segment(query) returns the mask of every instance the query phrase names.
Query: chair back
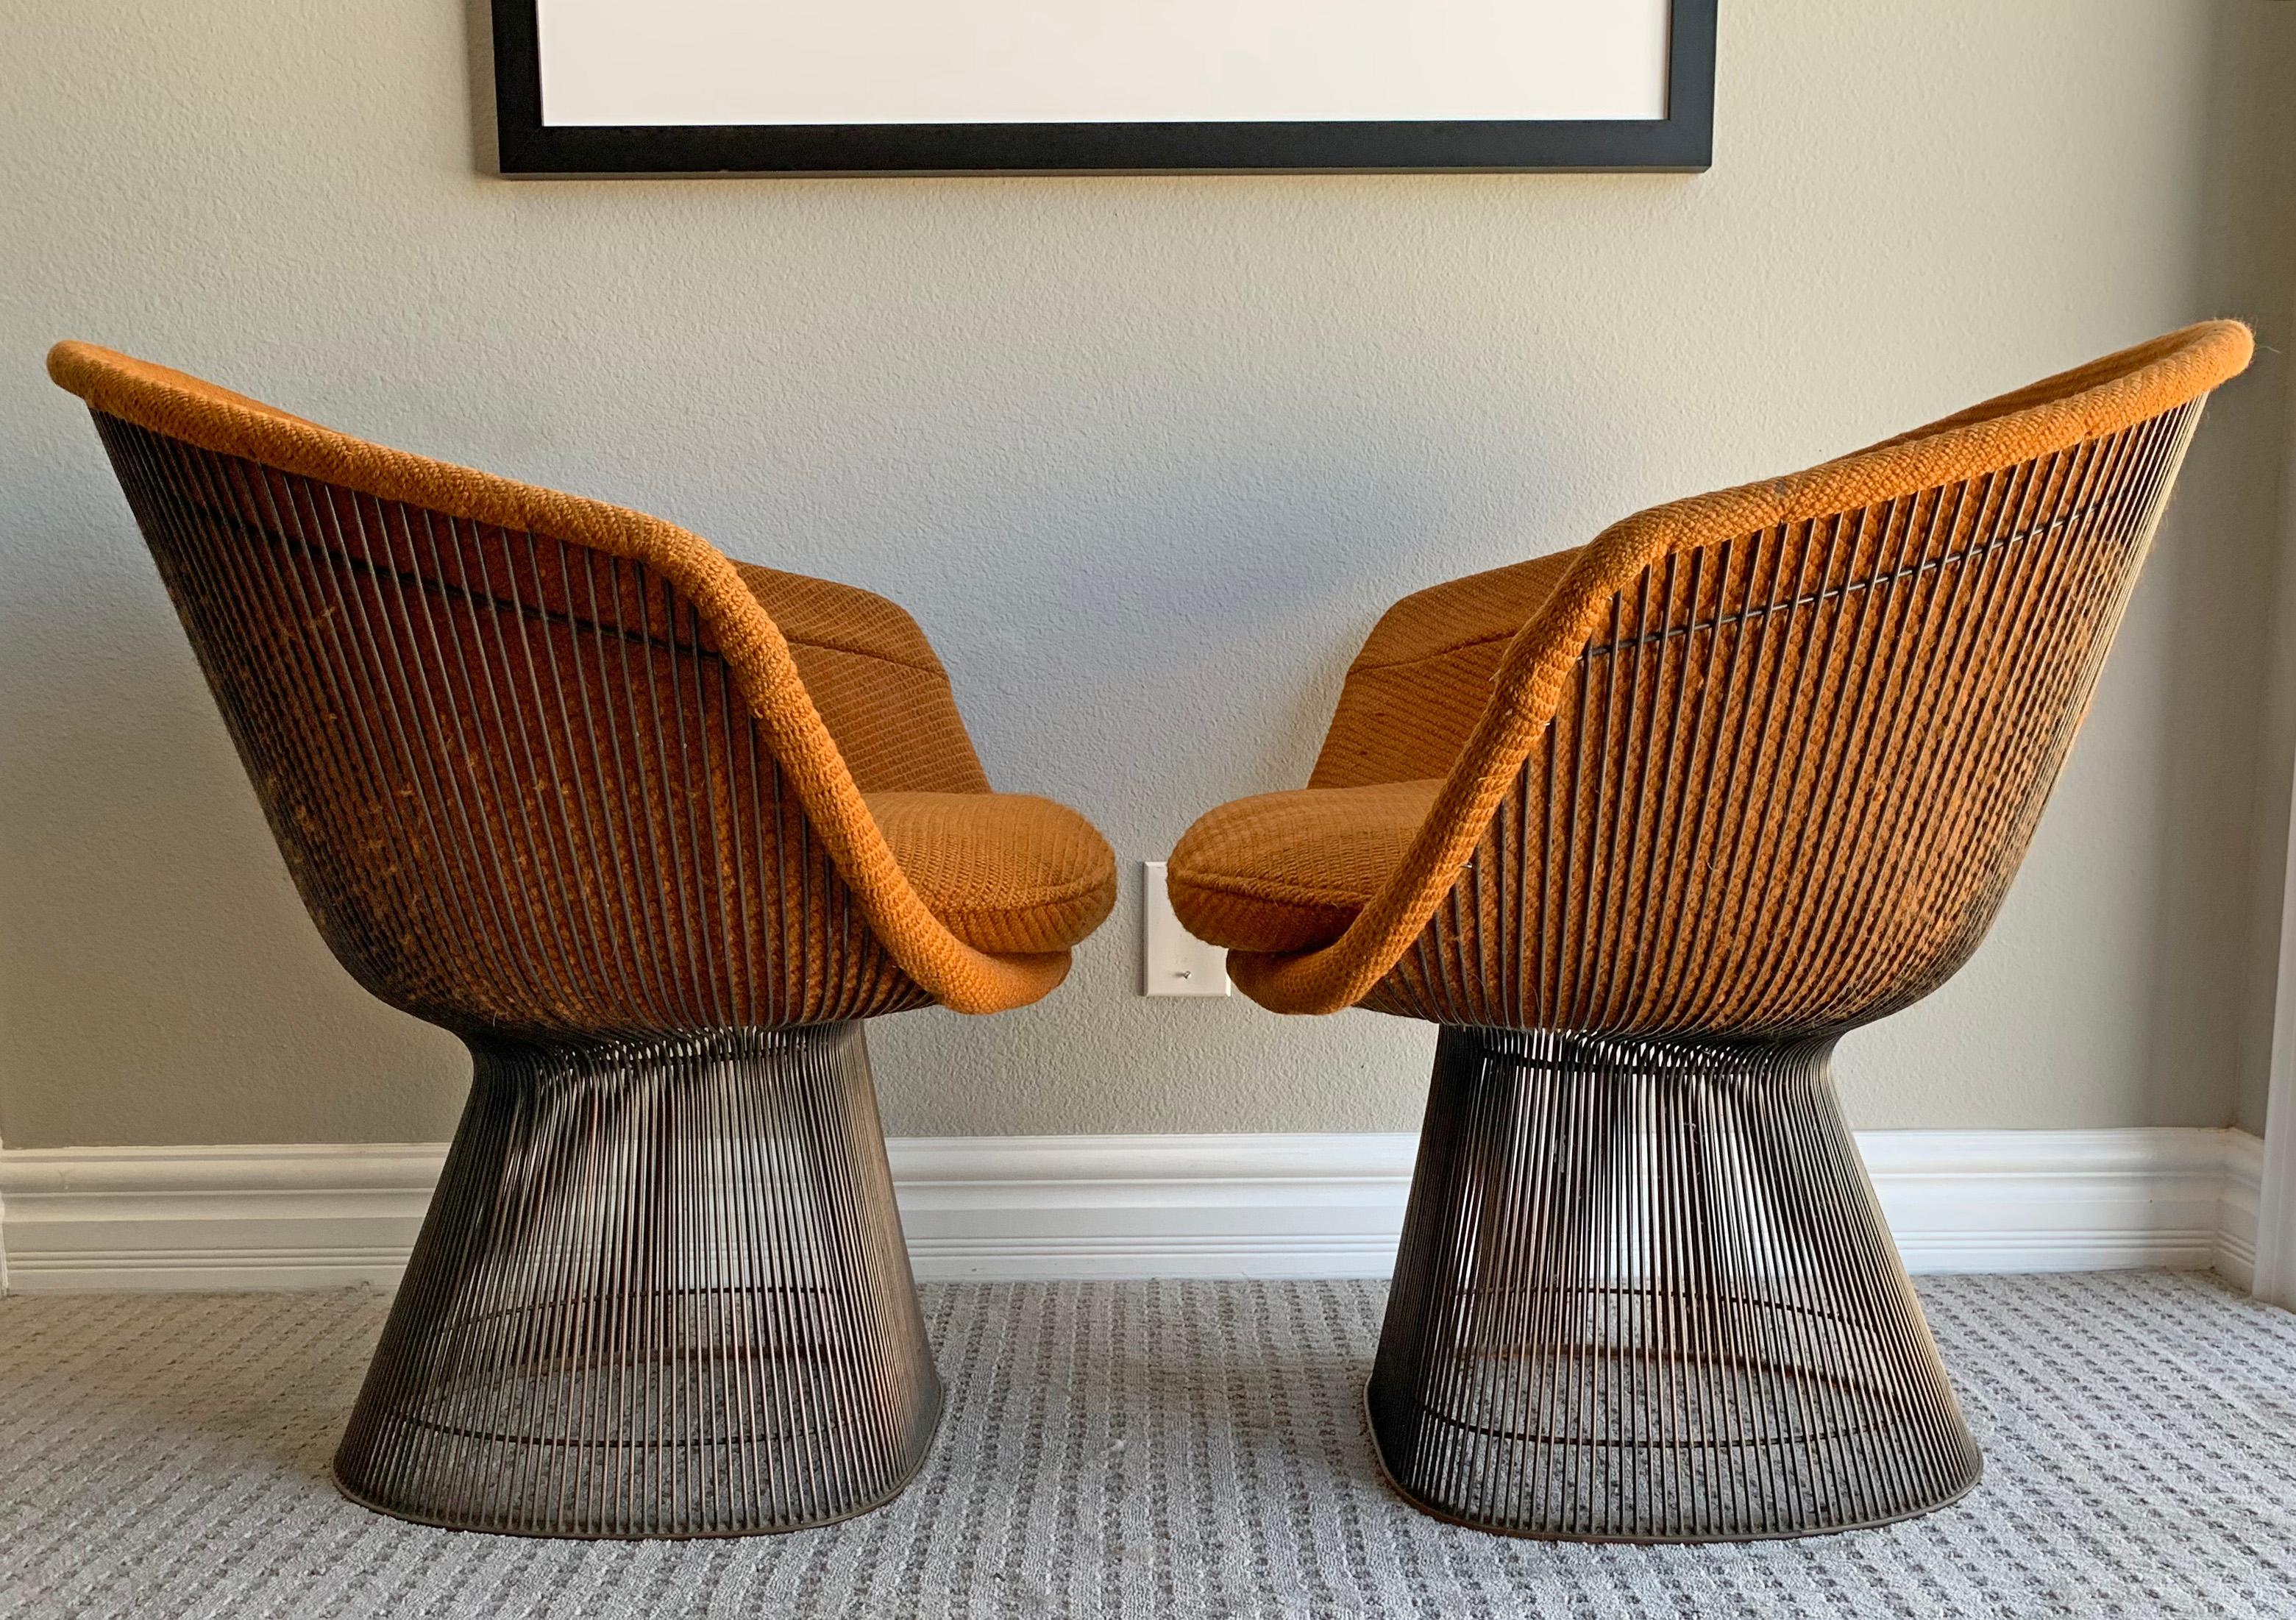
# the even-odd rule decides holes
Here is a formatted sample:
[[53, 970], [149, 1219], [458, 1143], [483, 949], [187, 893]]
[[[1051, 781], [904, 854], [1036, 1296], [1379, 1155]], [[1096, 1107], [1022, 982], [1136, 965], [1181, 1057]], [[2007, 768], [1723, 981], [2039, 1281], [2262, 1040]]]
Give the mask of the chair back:
[[[695, 598], [669, 572], [639, 556], [528, 526], [466, 516], [489, 490], [525, 491], [482, 473], [420, 463], [445, 496], [434, 506], [215, 448], [94, 405], [97, 427], [304, 900], [336, 956], [365, 987], [390, 1004], [455, 1031], [541, 1040], [823, 1024], [928, 1002], [875, 939], [806, 816]], [[228, 394], [179, 385], [167, 404], [309, 426]], [[343, 440], [382, 462], [397, 454]]]
[[1776, 1039], [1838, 1032], [1905, 1006], [1935, 988], [1971, 954], [1996, 915], [2083, 716], [2210, 389], [2246, 360], [2245, 329], [2217, 322], [2178, 333], [1800, 476], [1645, 513], [1597, 542], [1578, 574], [1609, 585], [1586, 597], [1594, 632], [1570, 649], [1550, 712], [1458, 881], [1366, 1004], [1454, 1024]]

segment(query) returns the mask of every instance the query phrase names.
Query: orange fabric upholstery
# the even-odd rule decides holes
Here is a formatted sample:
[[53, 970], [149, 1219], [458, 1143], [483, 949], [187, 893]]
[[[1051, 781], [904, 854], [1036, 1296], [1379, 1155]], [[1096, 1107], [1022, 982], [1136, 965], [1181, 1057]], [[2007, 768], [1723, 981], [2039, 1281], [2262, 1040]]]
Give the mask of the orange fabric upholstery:
[[1205, 815], [1191, 827], [1168, 863], [1168, 888], [1176, 909], [1198, 937], [1232, 950], [1289, 953], [1326, 946], [1341, 937], [1363, 908], [1390, 880], [1437, 798], [1439, 779], [1309, 789], [1259, 795], [1230, 802]]
[[957, 709], [948, 677], [924, 636], [906, 611], [882, 596], [854, 588], [736, 562], [736, 572], [782, 630], [799, 674], [861, 792], [985, 794], [990, 787]]
[[1489, 701], [1493, 681], [1508, 646], [1576, 563], [1580, 553], [1575, 548], [1423, 589], [1402, 599], [1383, 613], [1347, 675], [1334, 717], [1310, 778], [1310, 787], [1343, 787], [1447, 776]]
[[[1423, 687], [1351, 690], [1315, 779], [1332, 786], [1447, 764], [1431, 809], [1384, 881], [1332, 942], [1233, 954], [1230, 974], [1249, 996], [1280, 1012], [1324, 1013], [1358, 1004], [1458, 1025], [1778, 1037], [1850, 1027], [1923, 995], [1966, 957], [1988, 925], [2069, 745], [2207, 394], [2248, 365], [2253, 341], [2241, 324], [2217, 320], [2170, 333], [1822, 466], [1639, 513], [1571, 555], [1558, 580], [1503, 572], [1419, 597], [1380, 630]], [[1228, 810], [1218, 810], [1183, 840], [1172, 865], [1174, 906], [1191, 928], [1235, 929], [1229, 875], [1198, 863], [1226, 844]], [[1492, 667], [1484, 606], [1526, 615]], [[1393, 654], [1366, 647], [1363, 673], [1391, 668]], [[1446, 666], [1453, 640], [1478, 652]], [[1302, 884], [1304, 853], [1281, 864]], [[1325, 834], [1315, 848], [1354, 848]]]
[[965, 942], [988, 952], [1019, 953], [1063, 951], [1088, 936], [1110, 913], [1117, 889], [1113, 857], [1104, 840], [1078, 813], [1051, 801], [1029, 795], [892, 791], [867, 794], [869, 807], [906, 874], [937, 918]]
[[[869, 592], [732, 563], [701, 539], [654, 517], [365, 443], [180, 374], [86, 344], [62, 343], [48, 357], [52, 377], [89, 404], [306, 900], [337, 956], [378, 996], [453, 1029], [538, 1035], [787, 1026], [866, 1016], [931, 1000], [979, 1014], [1033, 1002], [1066, 976], [1070, 946], [1113, 904], [1112, 855], [1082, 818], [1038, 801], [992, 797], [933, 652], [905, 612]], [[963, 813], [898, 803], [910, 795], [979, 798]]]

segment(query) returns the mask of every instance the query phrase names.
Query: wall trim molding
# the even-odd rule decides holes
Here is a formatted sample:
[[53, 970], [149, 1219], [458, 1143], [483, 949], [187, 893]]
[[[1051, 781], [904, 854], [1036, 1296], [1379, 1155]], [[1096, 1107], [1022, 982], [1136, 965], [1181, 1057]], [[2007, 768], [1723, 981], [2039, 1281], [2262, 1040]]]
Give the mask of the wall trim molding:
[[[916, 1272], [922, 1280], [1081, 1278], [1385, 1276], [1391, 1265], [1416, 1139], [1403, 1133], [908, 1139], [889, 1144]], [[291, 1288], [396, 1284], [445, 1151], [431, 1143], [0, 1149], [0, 1287], [23, 1291]], [[2264, 1145], [2240, 1131], [2167, 1128], [2087, 1131], [1904, 1131], [1860, 1133], [1858, 1139], [1909, 1267], [1916, 1272], [2213, 1268], [2244, 1287], [2253, 1276]]]
[[[2267, 1063], [2265, 1132], [2259, 1163], [2259, 1193], [2251, 1265], [2255, 1295], [2271, 1302], [2296, 1310], [2296, 798], [2292, 798], [2289, 837], [2283, 875], [2284, 889], [2275, 993], [2273, 1029]], [[2288, 532], [2296, 533], [2296, 485], [2291, 485]]]

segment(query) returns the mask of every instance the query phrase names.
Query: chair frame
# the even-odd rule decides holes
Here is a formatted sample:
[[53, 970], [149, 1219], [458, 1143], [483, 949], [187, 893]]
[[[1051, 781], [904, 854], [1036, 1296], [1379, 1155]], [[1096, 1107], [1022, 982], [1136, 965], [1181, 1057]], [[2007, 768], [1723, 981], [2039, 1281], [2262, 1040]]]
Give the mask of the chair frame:
[[474, 1084], [436, 1193], [332, 1468], [342, 1493], [381, 1512], [446, 1527], [591, 1538], [714, 1536], [818, 1525], [865, 1512], [896, 1497], [929, 1455], [944, 1400], [905, 1248], [859, 1022], [784, 1030], [562, 1045], [474, 1040]]
[[[1068, 951], [992, 952], [966, 944], [930, 910], [893, 854], [781, 630], [744, 575], [707, 543], [657, 519], [368, 445], [162, 368], [73, 343], [51, 355], [51, 374], [86, 400], [306, 905], [337, 958], [378, 998], [461, 1036], [473, 1056], [473, 1084], [443, 1174], [333, 1465], [344, 1494], [389, 1514], [438, 1525], [534, 1535], [682, 1538], [798, 1529], [861, 1513], [898, 1493], [927, 1457], [943, 1402], [893, 1196], [861, 1021], [934, 1003], [984, 1013], [1034, 1001], [1065, 977]], [[886, 723], [857, 742], [882, 759], [921, 750], [898, 790], [987, 792], [937, 660], [898, 608], [851, 588], [777, 575], [783, 588], [843, 604], [848, 643], [892, 637], [882, 680], [931, 699], [931, 711], [882, 700]], [[849, 719], [876, 687], [837, 691]]]
[[[1310, 787], [1440, 779], [1425, 820], [1336, 941], [1308, 950], [1242, 949], [1236, 882], [1214, 862], [1192, 891], [1192, 833], [1173, 853], [1175, 909], [1229, 953], [1234, 983], [1275, 1011], [1319, 1014], [1357, 1006], [1442, 1026], [1394, 1287], [1365, 1403], [1381, 1463], [1402, 1496], [1430, 1513], [1493, 1532], [1548, 1538], [1666, 1542], [1792, 1536], [1882, 1524], [1945, 1506], [1974, 1487], [1982, 1466], [1835, 1099], [1829, 1056], [1841, 1034], [1919, 1000], [1961, 966], [1989, 927], [2070, 746], [2209, 392], [2248, 363], [2247, 329], [2218, 321], [2167, 335], [1816, 469], [1638, 514], [1575, 554], [1435, 588], [1393, 608], [1351, 673]], [[1488, 703], [1431, 703], [1429, 682], [1468, 686], [1488, 678]]]

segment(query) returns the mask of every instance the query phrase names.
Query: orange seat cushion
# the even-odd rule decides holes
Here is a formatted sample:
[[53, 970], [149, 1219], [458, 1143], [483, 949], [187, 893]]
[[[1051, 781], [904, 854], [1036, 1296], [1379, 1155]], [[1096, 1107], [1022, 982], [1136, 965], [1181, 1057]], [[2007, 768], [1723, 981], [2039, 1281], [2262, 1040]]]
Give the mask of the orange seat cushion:
[[1111, 910], [1117, 889], [1113, 854], [1104, 839], [1080, 814], [1051, 801], [1029, 795], [982, 793], [887, 792], [865, 794], [865, 802], [909, 882], [934, 916], [959, 939], [978, 950], [1001, 953], [1043, 953], [1066, 950], [1089, 935]]
[[1235, 801], [1206, 813], [1185, 835], [1168, 863], [1168, 890], [1176, 912], [1192, 933], [1226, 949], [1265, 953], [1302, 951], [1336, 941], [1391, 875], [1430, 812], [1442, 783], [1431, 779], [1269, 794]]

